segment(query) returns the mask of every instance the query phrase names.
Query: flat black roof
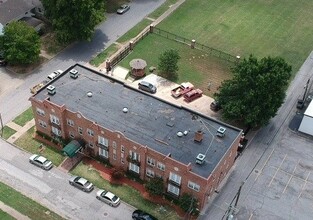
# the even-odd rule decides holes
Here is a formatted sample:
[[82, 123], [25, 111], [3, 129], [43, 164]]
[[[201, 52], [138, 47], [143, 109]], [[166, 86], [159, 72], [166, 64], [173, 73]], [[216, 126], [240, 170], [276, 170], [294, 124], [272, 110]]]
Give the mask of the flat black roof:
[[[113, 131], [118, 131], [124, 134], [128, 138], [136, 142], [162, 153], [166, 156], [170, 154], [172, 158], [184, 164], [192, 164], [191, 168], [193, 172], [205, 178], [207, 178], [236, 139], [241, 134], [241, 130], [222, 123], [188, 109], [179, 107], [158, 99], [154, 96], [130, 87], [122, 82], [112, 79], [86, 67], [77, 64], [71, 67], [58, 77], [49, 83], [36, 94], [33, 97], [38, 100], [43, 100], [49, 97], [51, 102], [61, 106], [65, 104], [66, 108], [74, 112], [79, 112], [88, 119], [95, 122], [100, 125]], [[203, 130], [203, 141], [200, 143], [194, 141], [195, 132], [199, 130]], [[196, 158], [199, 153], [206, 154], [205, 163], [201, 165], [196, 164]], [[220, 126], [226, 128], [225, 137], [219, 138], [215, 135]], [[56, 89], [56, 94], [52, 96], [48, 95], [46, 87], [52, 84]], [[69, 71], [74, 68], [80, 73], [77, 79], [70, 78]], [[189, 133], [180, 137], [176, 133], [185, 131]], [[127, 113], [122, 112], [124, 108], [128, 109]], [[90, 92], [92, 93], [91, 98], [86, 94]]]

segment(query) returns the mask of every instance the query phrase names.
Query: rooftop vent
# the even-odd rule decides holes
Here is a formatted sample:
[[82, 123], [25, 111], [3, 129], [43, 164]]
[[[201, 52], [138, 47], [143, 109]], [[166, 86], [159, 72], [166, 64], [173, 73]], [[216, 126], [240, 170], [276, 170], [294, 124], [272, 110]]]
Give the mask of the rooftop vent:
[[177, 131], [177, 136], [180, 137], [184, 136], [183, 135], [183, 134], [180, 130], [178, 133]]
[[48, 94], [50, 95], [54, 95], [56, 93], [56, 89], [55, 86], [51, 85], [50, 84], [47, 88]]
[[128, 108], [126, 107], [124, 107], [123, 110], [124, 113], [127, 113], [128, 112]]
[[203, 164], [205, 161], [205, 157], [207, 157], [203, 154], [199, 153], [196, 158], [196, 163], [199, 164]]
[[78, 78], [78, 71], [76, 69], [72, 69], [71, 71], [70, 69], [70, 77], [74, 79]]
[[199, 130], [195, 132], [194, 141], [199, 142], [201, 142], [203, 138], [203, 132], [200, 130]]
[[87, 96], [89, 97], [93, 97], [91, 96], [93, 95], [91, 91], [89, 91], [88, 93], [87, 91]]
[[224, 137], [226, 130], [227, 129], [223, 127], [219, 127], [218, 131], [217, 129], [217, 134], [215, 134], [219, 137]]

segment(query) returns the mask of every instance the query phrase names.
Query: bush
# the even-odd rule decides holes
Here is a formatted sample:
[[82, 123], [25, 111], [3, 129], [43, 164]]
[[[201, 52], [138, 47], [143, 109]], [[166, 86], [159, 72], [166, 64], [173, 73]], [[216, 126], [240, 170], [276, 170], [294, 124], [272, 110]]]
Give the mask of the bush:
[[146, 183], [145, 187], [149, 193], [149, 194], [154, 195], [162, 195], [164, 191], [163, 186], [163, 179], [159, 178], [155, 177], [157, 178], [154, 178], [147, 182], [147, 185]]
[[188, 212], [192, 214], [199, 214], [198, 205], [198, 201], [190, 194], [185, 193], [185, 194], [182, 195], [179, 200], [179, 204], [180, 208], [181, 208], [186, 212]]
[[117, 180], [121, 179], [124, 175], [125, 171], [124, 173], [124, 170], [116, 168], [113, 168], [112, 177], [113, 179]]

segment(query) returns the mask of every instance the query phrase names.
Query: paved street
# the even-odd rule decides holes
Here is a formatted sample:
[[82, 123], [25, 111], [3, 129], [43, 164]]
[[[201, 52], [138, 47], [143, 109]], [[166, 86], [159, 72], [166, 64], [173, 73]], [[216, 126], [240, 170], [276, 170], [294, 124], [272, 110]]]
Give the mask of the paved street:
[[242, 182], [245, 181], [239, 199], [237, 208], [234, 212], [234, 218], [240, 219], [312, 219], [313, 213], [313, 176], [312, 172], [313, 168], [313, 164], [312, 160], [313, 150], [312, 146], [313, 138], [304, 135], [289, 129], [289, 124], [296, 113], [296, 101], [299, 95], [303, 95], [304, 90], [303, 87], [308, 79], [313, 76], [313, 53], [311, 53], [307, 60], [301, 68], [289, 88], [287, 94], [286, 101], [280, 109], [276, 117], [271, 120], [268, 126], [264, 127], [258, 132], [242, 155], [237, 161], [234, 168], [224, 186], [208, 205], [205, 212], [198, 219], [226, 219], [227, 214], [225, 215], [237, 193]]

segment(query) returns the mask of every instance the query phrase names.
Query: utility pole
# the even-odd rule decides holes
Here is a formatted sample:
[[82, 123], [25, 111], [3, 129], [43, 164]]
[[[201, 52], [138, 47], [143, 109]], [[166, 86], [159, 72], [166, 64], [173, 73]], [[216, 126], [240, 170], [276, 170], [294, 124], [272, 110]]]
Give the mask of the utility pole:
[[[246, 181], [243, 181], [240, 186], [236, 194], [232, 200], [226, 212], [222, 218], [222, 220], [223, 220], [225, 216], [226, 218], [226, 220], [232, 220], [234, 217], [234, 212], [237, 208], [237, 206], [241, 192], [243, 186], [245, 182]], [[235, 200], [235, 202], [234, 206], [231, 204], [234, 202]]]

